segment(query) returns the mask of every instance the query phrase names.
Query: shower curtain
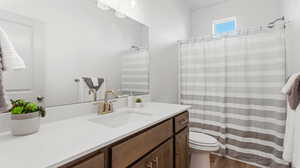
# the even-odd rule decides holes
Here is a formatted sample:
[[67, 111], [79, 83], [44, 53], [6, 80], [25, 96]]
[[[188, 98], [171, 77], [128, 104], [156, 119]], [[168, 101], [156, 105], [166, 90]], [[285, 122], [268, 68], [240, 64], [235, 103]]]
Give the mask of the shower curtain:
[[191, 129], [211, 135], [218, 139], [221, 145], [220, 150], [218, 154], [260, 167], [271, 168], [287, 168], [289, 164], [282, 160], [283, 146], [283, 140], [285, 128], [286, 112], [286, 97], [279, 92], [285, 81], [285, 47], [284, 32], [281, 28], [280, 30], [269, 30], [240, 33], [239, 35], [225, 36], [221, 38], [204, 39], [192, 42], [182, 43], [180, 47], [180, 102], [183, 104], [192, 105], [190, 112]]
[[121, 89], [124, 94], [129, 94], [133, 93], [135, 95], [141, 95], [148, 94], [149, 92], [149, 54], [148, 50], [142, 49], [141, 50], [135, 51], [131, 51], [126, 54], [123, 55], [122, 60], [121, 82]]

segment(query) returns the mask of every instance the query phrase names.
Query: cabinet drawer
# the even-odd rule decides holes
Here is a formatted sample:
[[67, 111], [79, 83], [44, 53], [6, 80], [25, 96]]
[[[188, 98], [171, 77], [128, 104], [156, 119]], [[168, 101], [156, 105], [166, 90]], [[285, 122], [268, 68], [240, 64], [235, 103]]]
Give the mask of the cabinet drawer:
[[175, 132], [177, 132], [184, 128], [188, 126], [189, 122], [189, 113], [187, 112], [184, 113], [176, 117], [175, 118]]
[[105, 168], [105, 160], [104, 153], [99, 153], [101, 154], [98, 154], [88, 159], [78, 163], [72, 166], [67, 167], [70, 168]]
[[140, 161], [133, 165], [131, 168], [173, 168], [173, 139], [171, 139], [165, 143], [158, 148], [154, 151], [148, 155]]
[[189, 154], [188, 156], [189, 147], [188, 140], [189, 130], [190, 129], [186, 128], [179, 133], [175, 136], [175, 168], [188, 168], [189, 162]]
[[112, 148], [112, 168], [124, 168], [128, 166], [143, 156], [151, 150], [167, 139], [172, 136], [173, 130], [172, 121], [171, 119], [167, 121], [140, 134], [124, 142], [113, 147]]

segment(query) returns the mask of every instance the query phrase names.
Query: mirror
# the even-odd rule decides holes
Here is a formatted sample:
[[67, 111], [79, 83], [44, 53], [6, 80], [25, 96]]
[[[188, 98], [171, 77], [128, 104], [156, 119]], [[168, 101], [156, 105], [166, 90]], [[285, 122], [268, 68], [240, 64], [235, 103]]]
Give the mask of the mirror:
[[[149, 46], [149, 28], [142, 24], [128, 17], [122, 18], [116, 17], [115, 12], [102, 10], [97, 7], [97, 1], [93, 0], [51, 0], [34, 1], [25, 3], [17, 0], [6, 0], [0, 2], [1, 9], [0, 14], [0, 25], [7, 33], [19, 54], [24, 59], [27, 69], [16, 71], [4, 72], [4, 84], [6, 88], [6, 92], [9, 99], [24, 98], [31, 101], [35, 101], [37, 97], [44, 98], [44, 102], [47, 107], [79, 103], [94, 101], [103, 99], [106, 90], [113, 90], [124, 96], [129, 94], [142, 95], [149, 94], [149, 66], [150, 54], [148, 50]], [[87, 84], [92, 81], [92, 85]]]

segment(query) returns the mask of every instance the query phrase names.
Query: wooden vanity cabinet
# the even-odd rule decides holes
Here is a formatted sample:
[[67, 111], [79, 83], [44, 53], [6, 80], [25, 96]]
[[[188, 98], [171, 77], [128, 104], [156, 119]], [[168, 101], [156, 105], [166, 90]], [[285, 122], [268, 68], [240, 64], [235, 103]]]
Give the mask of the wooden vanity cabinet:
[[185, 113], [180, 114], [174, 118], [174, 134], [175, 140], [174, 144], [175, 152], [174, 150], [175, 160], [175, 168], [188, 168], [190, 159], [189, 156], [189, 126], [188, 128], [189, 120], [189, 113], [187, 112], [183, 112]]
[[169, 138], [172, 137], [173, 131], [173, 123], [171, 119], [168, 120], [158, 125], [139, 134], [125, 141], [112, 147], [112, 168], [123, 168], [128, 166], [158, 146]]
[[188, 142], [189, 140], [188, 135], [189, 137], [189, 132], [188, 128], [186, 128], [183, 130], [175, 136], [175, 168], [188, 168], [189, 166], [189, 146]]
[[92, 153], [74, 161], [69, 163], [65, 165], [60, 167], [61, 168], [107, 168], [107, 156], [106, 152], [98, 151], [93, 153]]
[[74, 166], [73, 168], [105, 168], [105, 162], [104, 153], [101, 153], [85, 161]]
[[175, 133], [177, 133], [181, 131], [183, 129], [188, 127], [189, 121], [189, 113], [187, 112], [185, 112], [175, 117], [174, 120]]
[[188, 141], [189, 128], [188, 130], [189, 115], [187, 111], [176, 116], [137, 133], [109, 146], [102, 150], [95, 152], [59, 168], [189, 168], [189, 156], [188, 152], [189, 148]]
[[133, 168], [173, 168], [173, 145], [173, 139], [171, 139], [169, 140], [152, 152], [132, 166], [130, 167]]

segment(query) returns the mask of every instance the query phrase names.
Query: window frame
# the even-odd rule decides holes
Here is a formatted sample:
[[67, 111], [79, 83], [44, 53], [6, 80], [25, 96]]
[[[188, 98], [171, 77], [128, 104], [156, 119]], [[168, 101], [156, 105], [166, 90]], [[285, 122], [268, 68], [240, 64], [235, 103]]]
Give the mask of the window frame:
[[218, 36], [223, 34], [217, 34], [216, 31], [216, 25], [229, 22], [232, 21], [234, 21], [235, 25], [234, 23], [234, 31], [231, 33], [236, 33], [237, 29], [237, 17], [236, 16], [230, 17], [229, 17], [221, 19], [215, 20], [212, 22], [212, 30], [213, 36]]

